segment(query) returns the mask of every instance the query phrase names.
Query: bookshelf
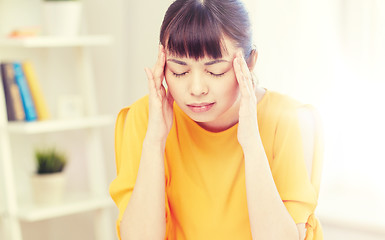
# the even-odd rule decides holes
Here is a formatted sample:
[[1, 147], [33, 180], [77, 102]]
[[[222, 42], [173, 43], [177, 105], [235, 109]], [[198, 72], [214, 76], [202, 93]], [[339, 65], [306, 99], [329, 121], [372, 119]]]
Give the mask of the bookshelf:
[[[25, 240], [29, 238], [23, 232], [23, 223], [46, 222], [57, 218], [91, 212], [95, 212], [94, 227], [95, 235], [97, 240], [110, 240], [115, 239], [115, 233], [113, 220], [109, 214], [113, 203], [108, 194], [108, 185], [106, 177], [102, 138], [102, 131], [104, 127], [113, 126], [115, 120], [114, 116], [99, 115], [97, 107], [98, 102], [93, 74], [90, 49], [92, 47], [107, 46], [113, 42], [111, 36], [99, 35], [95, 36], [89, 35], [76, 37], [37, 37], [21, 39], [12, 39], [0, 38], [0, 61], [7, 58], [12, 57], [13, 52], [17, 53], [17, 58], [30, 51], [45, 51], [49, 49], [64, 48], [76, 52], [74, 61], [79, 70], [76, 87], [84, 103], [84, 116], [71, 119], [59, 119], [54, 116], [50, 120], [27, 122], [8, 122], [6, 106], [2, 81], [0, 81], [0, 189], [2, 189], [0, 200], [0, 239], [15, 240]], [[22, 156], [19, 152], [32, 147], [35, 142], [40, 139], [50, 140], [51, 135], [61, 139], [61, 134], [65, 134], [66, 142], [72, 142], [71, 138], [77, 138], [81, 132], [84, 138], [81, 155], [85, 157], [84, 164], [87, 176], [85, 179], [86, 191], [77, 190], [72, 192], [70, 188], [66, 191], [65, 199], [59, 204], [44, 206], [35, 205], [28, 189], [25, 175], [30, 173], [27, 168], [19, 168], [26, 162], [25, 157], [32, 162], [33, 156], [28, 155], [28, 151]], [[23, 142], [23, 149], [18, 148], [19, 141]], [[46, 101], [55, 101], [51, 97], [56, 95], [52, 94]], [[75, 161], [70, 164], [75, 165], [79, 163]]]

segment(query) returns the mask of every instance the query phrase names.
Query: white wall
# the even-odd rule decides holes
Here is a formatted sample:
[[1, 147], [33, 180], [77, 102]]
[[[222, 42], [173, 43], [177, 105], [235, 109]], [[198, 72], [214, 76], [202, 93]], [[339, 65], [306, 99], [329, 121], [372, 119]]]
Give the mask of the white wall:
[[385, 87], [385, 72], [384, 68], [385, 58], [385, 2], [376, 0], [332, 0], [312, 1], [302, 0], [286, 1], [280, 0], [262, 1], [246, 0], [253, 15], [256, 42], [259, 48], [259, 62], [257, 66], [258, 75], [263, 86], [288, 94], [304, 102], [314, 104], [321, 113], [324, 122], [325, 144], [325, 159], [318, 214], [324, 224], [326, 239], [354, 239], [350, 237], [355, 235], [355, 239], [385, 239], [384, 207], [385, 189], [382, 184], [385, 180], [383, 173], [385, 158], [382, 152], [383, 144], [385, 114], [382, 106], [385, 102], [383, 91]]
[[[114, 104], [108, 106], [109, 101], [106, 101], [104, 109], [117, 111], [122, 107], [131, 103], [140, 97], [147, 93], [147, 83], [144, 72], [144, 67], [152, 67], [156, 59], [160, 25], [165, 11], [171, 1], [152, 1], [148, 0], [140, 1], [116, 1], [88, 0], [87, 5], [88, 29], [93, 32], [104, 32], [113, 34], [117, 40], [115, 45], [108, 51], [104, 51], [95, 59], [98, 78], [101, 88], [104, 93], [100, 92], [106, 99], [110, 98], [113, 91]], [[110, 86], [111, 83], [115, 85]]]

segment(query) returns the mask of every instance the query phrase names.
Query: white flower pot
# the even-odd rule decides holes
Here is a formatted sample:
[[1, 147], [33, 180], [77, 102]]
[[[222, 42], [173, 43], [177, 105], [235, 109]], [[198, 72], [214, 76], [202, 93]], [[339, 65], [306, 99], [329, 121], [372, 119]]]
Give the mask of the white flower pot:
[[33, 197], [35, 204], [40, 205], [53, 205], [62, 202], [64, 195], [66, 183], [65, 175], [61, 172], [62, 173], [44, 174], [36, 174], [31, 177], [32, 191]]
[[43, 30], [45, 35], [56, 36], [75, 36], [79, 34], [80, 28], [82, 9], [82, 5], [80, 1], [43, 1]]

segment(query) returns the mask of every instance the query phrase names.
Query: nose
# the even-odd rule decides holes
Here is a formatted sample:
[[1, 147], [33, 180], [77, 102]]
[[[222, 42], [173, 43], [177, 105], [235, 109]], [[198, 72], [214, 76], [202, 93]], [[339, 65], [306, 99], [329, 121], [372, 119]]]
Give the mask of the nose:
[[208, 87], [203, 77], [199, 74], [194, 74], [192, 77], [190, 85], [190, 94], [194, 96], [198, 96], [205, 95], [208, 93]]

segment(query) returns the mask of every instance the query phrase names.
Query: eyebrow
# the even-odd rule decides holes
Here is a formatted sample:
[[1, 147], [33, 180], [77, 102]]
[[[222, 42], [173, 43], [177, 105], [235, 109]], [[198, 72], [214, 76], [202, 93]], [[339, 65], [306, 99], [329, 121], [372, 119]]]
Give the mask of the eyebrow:
[[217, 59], [209, 62], [205, 62], [207, 63], [203, 64], [207, 66], [222, 62], [229, 62], [227, 60], [221, 59]]
[[[204, 65], [208, 66], [211, 65], [222, 62], [228, 62], [227, 60], [221, 59], [215, 59], [215, 60], [204, 63]], [[180, 60], [174, 59], [169, 59], [166, 61], [170, 61], [176, 63], [180, 65], [186, 66], [189, 65], [185, 62]]]
[[169, 59], [166, 61], [169, 61], [182, 65], [186, 66], [187, 64], [188, 63], [175, 59]]

